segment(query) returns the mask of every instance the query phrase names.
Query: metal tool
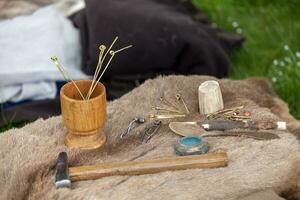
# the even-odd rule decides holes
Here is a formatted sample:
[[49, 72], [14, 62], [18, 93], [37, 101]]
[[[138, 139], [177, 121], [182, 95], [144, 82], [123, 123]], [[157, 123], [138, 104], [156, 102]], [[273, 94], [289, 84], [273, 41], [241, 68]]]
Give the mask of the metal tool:
[[67, 157], [65, 152], [61, 152], [58, 157], [55, 184], [57, 188], [71, 187], [71, 182], [75, 181], [90, 180], [97, 179], [110, 176], [127, 176], [160, 173], [160, 172], [205, 168], [211, 168], [226, 167], [228, 164], [228, 158], [226, 152], [222, 152], [210, 153], [201, 155], [168, 157], [158, 159], [146, 160], [133, 161], [121, 162], [101, 163], [94, 165], [84, 166], [80, 166], [72, 167], [68, 168], [68, 162]]
[[199, 125], [206, 130], [210, 131], [213, 130], [219, 130], [224, 131], [222, 130], [238, 129], [242, 129], [261, 130], [268, 130], [273, 129], [282, 130], [286, 130], [286, 122], [278, 121], [278, 122], [270, 120], [265, 121], [263, 120], [255, 122], [250, 120], [237, 121], [227, 120], [206, 120], [208, 121], [199, 122]]
[[65, 187], [71, 187], [71, 183], [69, 175], [68, 166], [68, 164], [67, 159], [68, 161], [67, 153], [65, 152], [61, 152], [58, 157], [56, 164], [56, 171], [55, 182], [56, 188]]
[[286, 122], [263, 121], [253, 122], [255, 121], [246, 120], [242, 121], [222, 120], [207, 120], [203, 121], [185, 122], [176, 122], [179, 123], [194, 124], [208, 131], [216, 131], [214, 130], [221, 131], [235, 129], [241, 129], [260, 130], [276, 129], [281, 130], [286, 130]]
[[250, 129], [257, 129], [256, 125], [254, 122], [250, 121], [241, 121], [223, 120], [206, 120], [208, 121], [199, 122], [199, 125], [204, 129], [208, 131], [217, 130], [223, 131], [226, 130], [242, 128], [243, 129], [247, 128]]
[[207, 119], [210, 120], [219, 118], [223, 118], [225, 116], [231, 116], [235, 113], [244, 108], [244, 106], [237, 106], [239, 107], [234, 107], [221, 110], [215, 112], [207, 115], [206, 116]]
[[177, 94], [176, 97], [177, 100], [182, 102], [183, 105], [185, 109], [187, 114], [191, 113], [190, 112], [183, 98], [180, 94]]
[[171, 112], [175, 113], [182, 114], [180, 111], [169, 108], [161, 107], [152, 107], [152, 109], [158, 111], [163, 111], [170, 112], [173, 113]]
[[202, 137], [238, 137], [251, 138], [257, 140], [268, 140], [279, 139], [281, 138], [277, 135], [273, 133], [264, 131], [228, 131], [226, 132], [225, 132], [209, 134], [202, 135]]
[[144, 117], [142, 116], [138, 116], [136, 117], [130, 122], [128, 126], [125, 130], [120, 136], [121, 140], [122, 139], [131, 132], [131, 130], [135, 128], [138, 124], [141, 124], [145, 122], [146, 121]]
[[161, 121], [157, 120], [155, 120], [150, 126], [146, 128], [142, 134], [142, 135], [141, 139], [142, 143], [146, 143], [151, 139], [161, 126]]
[[166, 106], [171, 107], [176, 110], [178, 111], [181, 109], [178, 109], [178, 107], [169, 101], [163, 96], [161, 98], [160, 96], [160, 101]]
[[208, 132], [203, 129], [197, 122], [172, 122], [169, 124], [169, 128], [175, 133], [181, 136], [198, 135], [204, 137], [229, 137], [227, 136], [234, 137], [243, 137], [252, 138], [258, 140], [268, 140], [281, 138], [279, 136], [273, 133], [265, 131], [258, 131], [256, 130], [252, 131], [248, 130], [238, 131], [228, 131]]
[[149, 117], [155, 119], [171, 119], [175, 118], [186, 117], [186, 115], [182, 114], [150, 114]]

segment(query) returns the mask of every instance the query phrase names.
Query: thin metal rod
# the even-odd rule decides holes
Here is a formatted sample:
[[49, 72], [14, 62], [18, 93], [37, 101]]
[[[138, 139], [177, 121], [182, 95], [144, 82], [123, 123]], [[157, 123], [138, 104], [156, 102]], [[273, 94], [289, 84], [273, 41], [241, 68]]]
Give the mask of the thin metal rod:
[[181, 110], [179, 109], [178, 108], [178, 107], [173, 104], [169, 101], [163, 96], [161, 96], [160, 99], [161, 102], [167, 106], [173, 107], [175, 109], [179, 111]]
[[110, 52], [109, 52], [111, 56], [108, 62], [105, 67], [100, 76], [97, 80], [95, 85], [94, 85], [90, 94], [89, 95], [88, 100], [94, 91], [96, 87], [98, 82], [100, 81], [106, 70], [110, 64], [112, 60], [116, 53], [116, 52], [120, 52], [124, 50], [132, 47], [132, 45], [129, 45], [129, 46], [122, 48], [116, 51], [111, 50]]
[[184, 106], [185, 109], [187, 114], [191, 113], [190, 112], [183, 98], [180, 94], [177, 94], [176, 97], [176, 99], [181, 101]]
[[97, 80], [95, 85], [93, 87], [90, 94], [89, 93], [88, 99], [90, 99], [90, 97], [93, 93], [97, 85], [97, 84], [101, 79], [103, 75], [108, 67], [112, 60], [115, 55], [113, 51], [111, 52], [111, 56], [103, 71], [100, 76]]
[[[118, 39], [118, 36], [116, 37], [115, 38], [108, 49], [104, 55], [102, 59], [100, 59], [100, 68], [102, 68], [103, 63], [106, 58], [107, 54], [110, 53], [111, 50], [113, 46]], [[90, 99], [90, 97], [92, 94], [93, 88], [95, 88], [98, 82], [99, 81], [95, 82], [96, 83], [92, 84], [89, 91], [92, 91], [88, 93], [88, 98], [86, 99]], [[98, 75], [100, 71], [100, 69], [96, 77], [96, 79]]]
[[175, 118], [184, 117], [187, 115], [181, 114], [182, 115], [178, 114], [152, 114], [148, 117], [156, 119], [170, 119]]
[[92, 83], [87, 94], [87, 98], [90, 94], [92, 89], [94, 84], [95, 84], [96, 79], [100, 72], [102, 67], [102, 58], [106, 48], [104, 45], [100, 45], [99, 48], [100, 51], [99, 56], [98, 63], [93, 77], [92, 82]]
[[153, 107], [154, 110], [158, 110], [172, 112], [180, 114], [183, 114], [179, 111], [167, 108], [159, 107]]
[[59, 70], [64, 78], [68, 81], [68, 80], [72, 80], [71, 81], [79, 93], [82, 99], [85, 100], [86, 100], [80, 90], [75, 82], [73, 81], [65, 70], [59, 62], [57, 57], [56, 56], [52, 56], [54, 57], [51, 57], [51, 59], [56, 66]]
[[133, 45], [128, 45], [130, 46], [127, 46], [118, 50], [117, 50], [114, 52], [115, 54], [127, 49], [133, 47]]

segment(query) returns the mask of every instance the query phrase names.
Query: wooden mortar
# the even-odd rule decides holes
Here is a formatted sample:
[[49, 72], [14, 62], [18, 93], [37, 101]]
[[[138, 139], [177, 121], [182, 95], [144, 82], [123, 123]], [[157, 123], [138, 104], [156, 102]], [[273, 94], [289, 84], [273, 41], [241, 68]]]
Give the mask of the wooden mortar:
[[[91, 149], [95, 149], [100, 147], [104, 144], [106, 140], [106, 136], [102, 131], [105, 121], [106, 115], [106, 91], [105, 87], [102, 83], [98, 83], [94, 91], [89, 100], [83, 100], [79, 93], [71, 81], [63, 86], [60, 92], [61, 111], [64, 124], [68, 129], [68, 132], [65, 138], [64, 142], [67, 147], [72, 148]], [[86, 97], [92, 82], [93, 81], [87, 80], [77, 80], [79, 81], [74, 81], [80, 90], [82, 94]]]

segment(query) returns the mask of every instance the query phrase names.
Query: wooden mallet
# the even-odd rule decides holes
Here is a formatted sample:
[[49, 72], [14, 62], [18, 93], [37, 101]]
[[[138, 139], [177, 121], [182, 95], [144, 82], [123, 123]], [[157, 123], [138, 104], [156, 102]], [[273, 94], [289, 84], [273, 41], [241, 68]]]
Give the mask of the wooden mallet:
[[98, 179], [103, 177], [112, 176], [122, 176], [135, 175], [152, 174], [167, 171], [171, 171], [191, 169], [206, 168], [214, 168], [223, 167], [227, 166], [228, 162], [228, 158], [226, 152], [222, 152], [210, 153], [201, 155], [185, 156], [168, 157], [159, 159], [136, 161], [118, 162], [104, 163], [93, 165], [86, 166], [68, 167], [68, 160], [66, 152], [61, 152], [58, 157], [56, 165], [56, 180], [55, 182], [56, 188], [71, 187], [71, 182], [75, 181], [88, 180]]

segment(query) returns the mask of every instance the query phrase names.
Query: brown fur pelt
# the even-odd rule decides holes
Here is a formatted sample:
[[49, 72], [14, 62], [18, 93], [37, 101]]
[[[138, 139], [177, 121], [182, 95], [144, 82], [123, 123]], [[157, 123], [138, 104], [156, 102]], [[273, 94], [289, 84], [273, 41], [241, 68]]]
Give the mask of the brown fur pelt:
[[[108, 138], [106, 145], [102, 149], [86, 151], [68, 149], [63, 145], [64, 136], [67, 131], [62, 122], [61, 117], [55, 117], [45, 120], [41, 119], [22, 128], [10, 130], [0, 135], [0, 199], [141, 199], [236, 199], [254, 192], [265, 189], [272, 188], [276, 193], [289, 195], [296, 194], [300, 168], [296, 161], [300, 161], [299, 143], [295, 136], [287, 131], [273, 131], [281, 138], [268, 141], [261, 141], [250, 139], [229, 137], [207, 138], [211, 152], [222, 150], [226, 150], [229, 157], [229, 164], [226, 168], [210, 169], [199, 169], [171, 172], [166, 172], [150, 175], [108, 177], [96, 180], [76, 182], [72, 184], [72, 189], [62, 189], [56, 190], [54, 184], [54, 167], [57, 156], [60, 151], [68, 151], [70, 166], [94, 164], [104, 162], [141, 160], [169, 156], [175, 156], [173, 147], [179, 138], [168, 129], [166, 122], [156, 135], [147, 144], [140, 144], [140, 133], [147, 124], [140, 125], [125, 140], [120, 140], [119, 136], [133, 118], [138, 115], [146, 115], [150, 112], [153, 105], [159, 105], [159, 98], [163, 93], [168, 99], [180, 92], [192, 113], [188, 118], [180, 120], [196, 120], [202, 118], [198, 113], [198, 103], [197, 90], [199, 85], [206, 80], [215, 78], [204, 76], [169, 76], [147, 81], [142, 85], [119, 99], [108, 103], [107, 110], [107, 119], [104, 131]], [[286, 120], [292, 123], [294, 133], [299, 135], [299, 123], [290, 116], [285, 103], [274, 94], [266, 80], [259, 78], [253, 78], [241, 81], [225, 80], [219, 80], [222, 90], [225, 107], [245, 105], [255, 120]]]

